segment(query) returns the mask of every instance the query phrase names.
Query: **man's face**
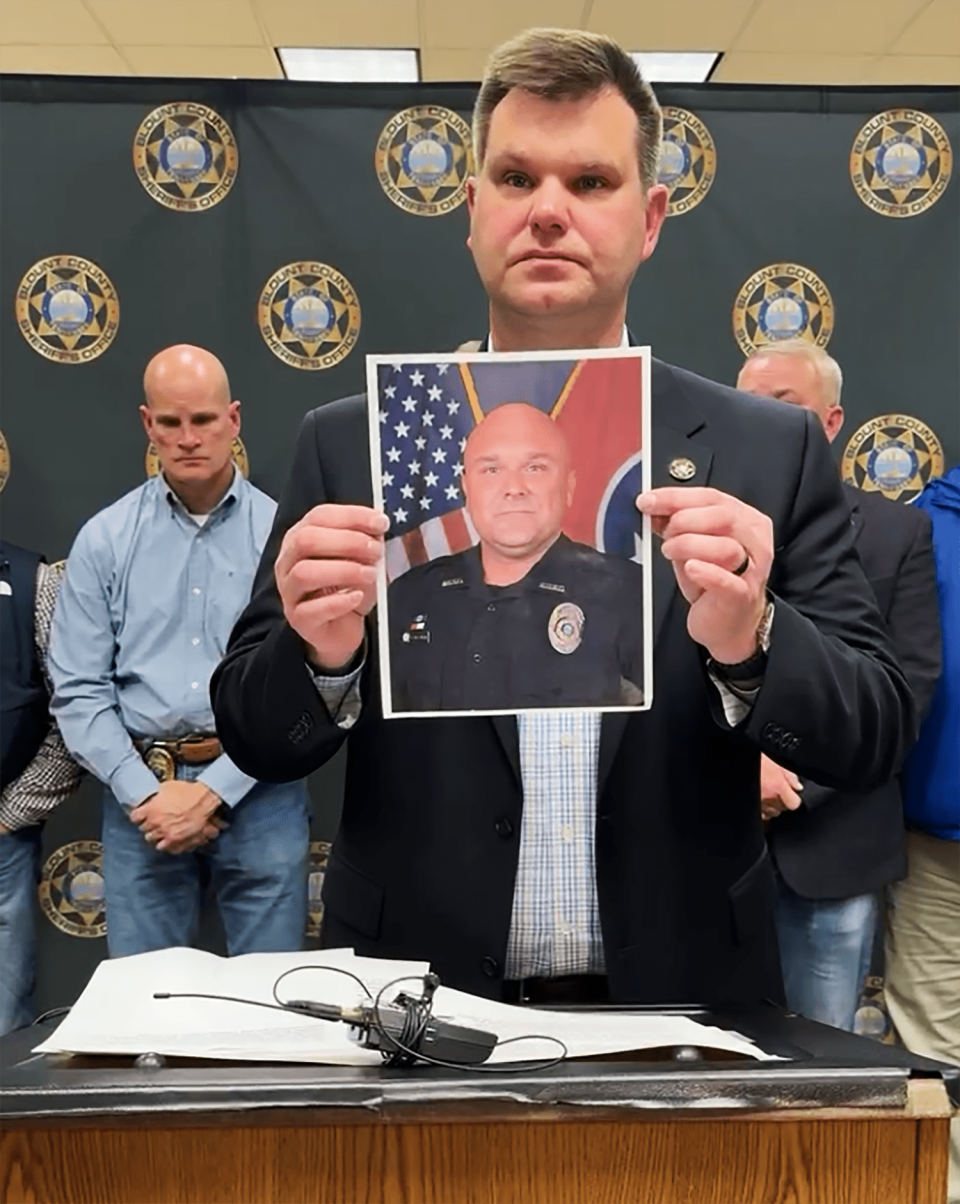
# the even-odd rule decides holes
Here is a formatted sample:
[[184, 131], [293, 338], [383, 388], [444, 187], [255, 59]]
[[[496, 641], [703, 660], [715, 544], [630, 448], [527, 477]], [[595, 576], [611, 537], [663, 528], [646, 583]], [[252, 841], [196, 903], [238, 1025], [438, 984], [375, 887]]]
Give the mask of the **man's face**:
[[616, 89], [607, 88], [576, 101], [550, 101], [515, 88], [493, 110], [483, 166], [467, 190], [471, 221], [470, 245], [484, 287], [495, 306], [530, 318], [552, 313], [570, 316], [599, 304], [610, 307], [625, 303], [628, 287], [639, 264], [653, 252], [665, 212], [667, 189], [654, 185], [645, 199], [639, 175], [636, 114]]
[[224, 395], [219, 381], [210, 381], [193, 374], [171, 374], [162, 381], [141, 411], [148, 436], [156, 448], [162, 473], [174, 489], [181, 483], [197, 485], [214, 480], [223, 472], [231, 457], [231, 445], [240, 430], [239, 403]]
[[764, 356], [762, 351], [748, 359], [741, 370], [737, 383], [739, 389], [750, 394], [783, 400], [814, 412], [819, 417], [829, 440], [833, 440], [843, 424], [843, 411], [839, 405], [830, 404], [825, 394], [824, 385], [816, 366], [812, 361], [801, 356], [783, 354]]
[[575, 482], [564, 437], [549, 416], [526, 404], [510, 404], [497, 408], [474, 429], [466, 443], [462, 481], [468, 512], [482, 542], [506, 557], [520, 559], [546, 550], [560, 532], [567, 509], [572, 501]]

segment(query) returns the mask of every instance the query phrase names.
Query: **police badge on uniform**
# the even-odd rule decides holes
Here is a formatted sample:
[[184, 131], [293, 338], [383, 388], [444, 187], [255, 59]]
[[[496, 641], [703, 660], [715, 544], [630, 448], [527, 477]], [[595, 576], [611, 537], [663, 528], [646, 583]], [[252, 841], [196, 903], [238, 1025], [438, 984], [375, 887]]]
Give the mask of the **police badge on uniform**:
[[97, 358], [110, 346], [118, 331], [120, 311], [117, 293], [109, 278], [98, 265], [82, 257], [71, 255], [57, 255], [37, 262], [25, 274], [17, 290], [15, 307], [18, 324], [23, 337], [38, 354], [60, 363], [79, 364]]
[[[245, 446], [240, 438], [236, 437], [231, 444], [231, 455], [234, 463], [240, 471], [244, 478], [249, 478], [249, 464]], [[154, 445], [151, 442], [148, 446], [145, 458], [145, 469], [147, 477], [153, 477], [159, 474], [160, 468], [159, 458]]]
[[347, 278], [330, 265], [311, 261], [303, 261], [286, 265], [273, 274], [262, 291], [258, 308], [258, 319], [261, 335], [272, 352], [286, 364], [300, 369], [319, 370], [332, 367], [346, 357], [356, 344], [360, 332], [361, 314], [357, 295]]
[[52, 924], [73, 937], [96, 938], [106, 934], [106, 918], [104, 904], [103, 847], [100, 842], [89, 840], [78, 840], [63, 846], [53, 852], [44, 865], [38, 890], [39, 900], [43, 911]]
[[928, 209], [941, 197], [949, 184], [952, 168], [952, 148], [943, 127], [931, 115], [910, 109], [893, 109], [878, 114], [863, 126], [856, 137], [850, 156], [850, 176], [858, 197], [874, 212], [887, 217], [902, 218], [916, 216]]
[[696, 115], [682, 108], [664, 107], [663, 112], [663, 135], [660, 152], [657, 182], [669, 188], [667, 217], [683, 214], [694, 208], [703, 200], [713, 183], [716, 172], [716, 149], [708, 129]]
[[326, 841], [311, 841], [309, 847], [308, 896], [308, 912], [305, 932], [306, 938], [319, 939], [323, 915], [323, 903], [321, 895], [325, 872], [332, 844]]
[[10, 469], [10, 458], [8, 446], [2, 431], [0, 431], [0, 492], [2, 492], [9, 477]]
[[760, 269], [745, 282], [737, 296], [733, 310], [733, 331], [741, 350], [748, 356], [764, 345], [794, 338], [803, 338], [821, 347], [826, 347], [832, 334], [834, 323], [834, 307], [832, 298], [825, 284], [814, 272], [804, 266], [790, 263], [776, 263]]
[[574, 603], [564, 602], [555, 607], [548, 620], [548, 635], [549, 641], [554, 650], [564, 655], [572, 654], [581, 644], [585, 620], [584, 611]]
[[235, 181], [238, 168], [238, 147], [229, 125], [218, 113], [204, 105], [193, 102], [178, 102], [158, 107], [146, 117], [137, 130], [133, 148], [133, 161], [138, 179], [149, 195], [160, 204], [179, 212], [200, 212], [211, 208], [224, 199]]
[[375, 155], [375, 169], [382, 188], [391, 201], [408, 213], [425, 217], [441, 216], [457, 208], [465, 200], [467, 179], [473, 172], [471, 132], [467, 123], [454, 112], [442, 106], [420, 105], [398, 112], [387, 122], [378, 138]]
[[850, 439], [843, 453], [841, 470], [844, 481], [868, 492], [879, 491], [889, 499], [911, 502], [918, 496], [930, 479], [941, 475], [944, 467], [944, 457], [941, 443], [931, 427], [909, 415], [891, 414], [875, 417], [860, 427]]

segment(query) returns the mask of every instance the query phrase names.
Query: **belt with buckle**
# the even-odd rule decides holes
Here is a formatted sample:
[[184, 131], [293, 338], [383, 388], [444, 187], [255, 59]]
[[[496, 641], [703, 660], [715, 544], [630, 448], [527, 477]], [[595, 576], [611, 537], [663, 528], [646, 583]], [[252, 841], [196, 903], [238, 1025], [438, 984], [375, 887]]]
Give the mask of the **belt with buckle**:
[[161, 783], [175, 778], [177, 764], [205, 764], [221, 756], [221, 745], [217, 736], [197, 735], [174, 739], [136, 739], [134, 743], [144, 761]]
[[503, 981], [502, 1001], [507, 1003], [540, 1005], [593, 1004], [606, 1003], [610, 1001], [609, 983], [606, 975], [592, 974], [582, 974], [548, 978], [529, 978]]

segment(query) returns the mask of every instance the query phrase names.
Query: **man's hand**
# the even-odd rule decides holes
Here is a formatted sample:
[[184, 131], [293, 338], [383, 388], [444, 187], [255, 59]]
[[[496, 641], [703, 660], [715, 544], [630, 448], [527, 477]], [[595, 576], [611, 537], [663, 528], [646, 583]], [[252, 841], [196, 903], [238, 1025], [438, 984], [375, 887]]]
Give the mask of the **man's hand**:
[[764, 820], [772, 819], [786, 810], [795, 810], [800, 807], [802, 800], [800, 796], [803, 786], [796, 774], [778, 765], [764, 754], [761, 754], [760, 783], [761, 813]]
[[0, 835], [9, 834], [10, 830], [4, 823], [0, 822]]
[[766, 605], [766, 587], [773, 559], [773, 529], [771, 520], [759, 511], [729, 495], [710, 488], [666, 487], [650, 491], [637, 498], [637, 509], [651, 517], [654, 531], [662, 537], [662, 554], [672, 561], [679, 588], [690, 605], [687, 622], [690, 637], [706, 648], [714, 660], [722, 664], [735, 664], [753, 657], [757, 650], [757, 633]]
[[325, 504], [314, 508], [286, 532], [275, 566], [275, 576], [286, 620], [308, 645], [308, 658], [318, 670], [333, 673], [350, 663], [363, 642], [364, 618], [376, 604], [376, 568], [383, 555], [383, 536], [389, 524], [385, 515], [368, 507]]
[[212, 816], [222, 800], [202, 783], [175, 780], [162, 783], [156, 793], [131, 811], [130, 818], [140, 829], [145, 839], [159, 851], [175, 854], [189, 852], [217, 837], [226, 824]]

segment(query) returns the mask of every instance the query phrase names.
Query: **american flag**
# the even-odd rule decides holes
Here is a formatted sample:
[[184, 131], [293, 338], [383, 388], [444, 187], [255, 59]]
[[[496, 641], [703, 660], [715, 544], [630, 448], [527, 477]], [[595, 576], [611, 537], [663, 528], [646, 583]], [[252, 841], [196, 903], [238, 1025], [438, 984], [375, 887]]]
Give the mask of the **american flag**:
[[384, 506], [391, 523], [386, 548], [387, 580], [393, 580], [412, 566], [472, 546], [477, 537], [465, 511], [460, 481], [463, 448], [476, 420], [458, 363], [379, 364], [378, 369], [379, 422]]

